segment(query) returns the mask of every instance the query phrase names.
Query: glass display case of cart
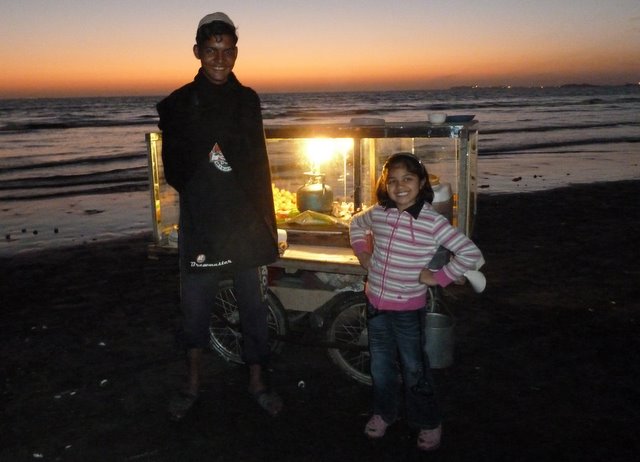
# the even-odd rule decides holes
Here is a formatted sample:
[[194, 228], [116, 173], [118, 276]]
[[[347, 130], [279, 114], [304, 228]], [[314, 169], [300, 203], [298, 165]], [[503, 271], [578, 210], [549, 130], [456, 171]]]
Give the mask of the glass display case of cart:
[[[468, 236], [471, 232], [476, 211], [478, 123], [467, 117], [461, 121], [453, 120], [440, 124], [425, 122], [386, 122], [381, 119], [352, 119], [350, 123], [315, 125], [274, 125], [265, 127], [268, 153], [271, 165], [274, 202], [279, 229], [286, 232], [288, 245], [348, 247], [348, 223], [353, 214], [376, 203], [375, 184], [386, 158], [397, 152], [410, 152], [419, 157], [428, 169], [435, 194], [434, 206]], [[161, 161], [162, 133], [154, 132], [146, 135], [149, 158], [149, 174], [155, 247], [170, 248], [177, 246], [178, 200], [177, 193], [165, 183]]]

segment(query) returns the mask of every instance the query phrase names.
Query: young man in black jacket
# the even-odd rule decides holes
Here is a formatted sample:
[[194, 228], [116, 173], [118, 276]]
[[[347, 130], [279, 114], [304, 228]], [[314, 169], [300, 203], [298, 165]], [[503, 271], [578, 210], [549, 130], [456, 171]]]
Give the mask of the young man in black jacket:
[[260, 267], [273, 262], [278, 256], [277, 235], [269, 166], [259, 97], [252, 89], [242, 85], [232, 72], [238, 53], [236, 27], [226, 14], [218, 12], [205, 16], [198, 25], [193, 53], [202, 65], [192, 82], [178, 89], [158, 104], [159, 126], [163, 133], [162, 159], [166, 181], [178, 191], [180, 198], [179, 245], [183, 337], [188, 357], [188, 378], [186, 388], [170, 403], [169, 412], [174, 421], [182, 419], [198, 398], [202, 350], [208, 346], [210, 314], [221, 280], [232, 278], [239, 308], [243, 337], [243, 358], [249, 369], [249, 391], [261, 407], [275, 417], [282, 408], [281, 399], [269, 388], [265, 375], [269, 354], [267, 318], [267, 308], [260, 280]]

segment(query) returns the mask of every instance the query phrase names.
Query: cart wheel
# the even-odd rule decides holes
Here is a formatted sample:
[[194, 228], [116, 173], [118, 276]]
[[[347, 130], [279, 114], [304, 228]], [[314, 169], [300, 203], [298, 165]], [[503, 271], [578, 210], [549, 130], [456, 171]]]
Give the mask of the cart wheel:
[[333, 362], [339, 367], [350, 377], [358, 382], [368, 385], [372, 383], [369, 371], [370, 363], [369, 355], [366, 316], [366, 301], [364, 293], [355, 293], [333, 308], [332, 319], [327, 332], [327, 340], [332, 343], [344, 344], [344, 348], [329, 348], [328, 353]]
[[[210, 326], [210, 347], [222, 356], [225, 360], [242, 364], [242, 335], [238, 308], [232, 281], [225, 281], [220, 284], [220, 289], [216, 297], [216, 301], [212, 310]], [[275, 295], [267, 290], [269, 342], [271, 353], [276, 354], [282, 350], [283, 344], [281, 337], [285, 336], [287, 330], [284, 309]]]

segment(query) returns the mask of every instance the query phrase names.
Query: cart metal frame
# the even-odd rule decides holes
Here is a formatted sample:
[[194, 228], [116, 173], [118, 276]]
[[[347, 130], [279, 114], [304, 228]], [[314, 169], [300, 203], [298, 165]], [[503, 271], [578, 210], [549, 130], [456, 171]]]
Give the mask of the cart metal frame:
[[[271, 348], [274, 353], [280, 352], [285, 343], [323, 345], [333, 361], [350, 378], [364, 384], [370, 384], [364, 295], [361, 290], [347, 288], [340, 290], [305, 286], [305, 276], [319, 274], [348, 275], [362, 279], [366, 273], [349, 247], [338, 245], [316, 245], [291, 242], [278, 259], [267, 270], [302, 280], [300, 286], [279, 284], [269, 277], [267, 292]], [[353, 204], [365, 203], [363, 190], [372, 191], [377, 174], [378, 154], [370, 141], [383, 138], [420, 139], [443, 138], [453, 140], [454, 151], [452, 160], [456, 166], [456, 194], [454, 224], [467, 235], [471, 234], [476, 211], [477, 121], [468, 121], [461, 123], [431, 124], [427, 122], [386, 123], [382, 126], [336, 125], [284, 125], [264, 127], [269, 147], [269, 140], [328, 137], [353, 139]], [[146, 133], [154, 242], [149, 248], [149, 257], [177, 253], [167, 229], [166, 209], [177, 218], [177, 194], [165, 184], [161, 163], [162, 136], [160, 132]], [[228, 361], [241, 362], [241, 346], [242, 334], [232, 286], [225, 282], [221, 286], [211, 317], [211, 347]], [[434, 310], [442, 298], [439, 292], [430, 290], [430, 309]], [[315, 334], [308, 336], [294, 335], [301, 327]], [[366, 164], [372, 171], [362, 171]]]

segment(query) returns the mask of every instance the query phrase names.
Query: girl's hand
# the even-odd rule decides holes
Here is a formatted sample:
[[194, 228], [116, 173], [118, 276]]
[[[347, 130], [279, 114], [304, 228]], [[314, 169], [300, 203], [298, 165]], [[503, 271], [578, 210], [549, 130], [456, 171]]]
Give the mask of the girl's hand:
[[438, 284], [434, 276], [434, 273], [428, 269], [424, 269], [420, 272], [419, 281], [419, 282], [429, 286], [437, 286]]
[[363, 252], [356, 255], [360, 264], [363, 268], [368, 270], [370, 262], [371, 257], [371, 253], [365, 252]]

